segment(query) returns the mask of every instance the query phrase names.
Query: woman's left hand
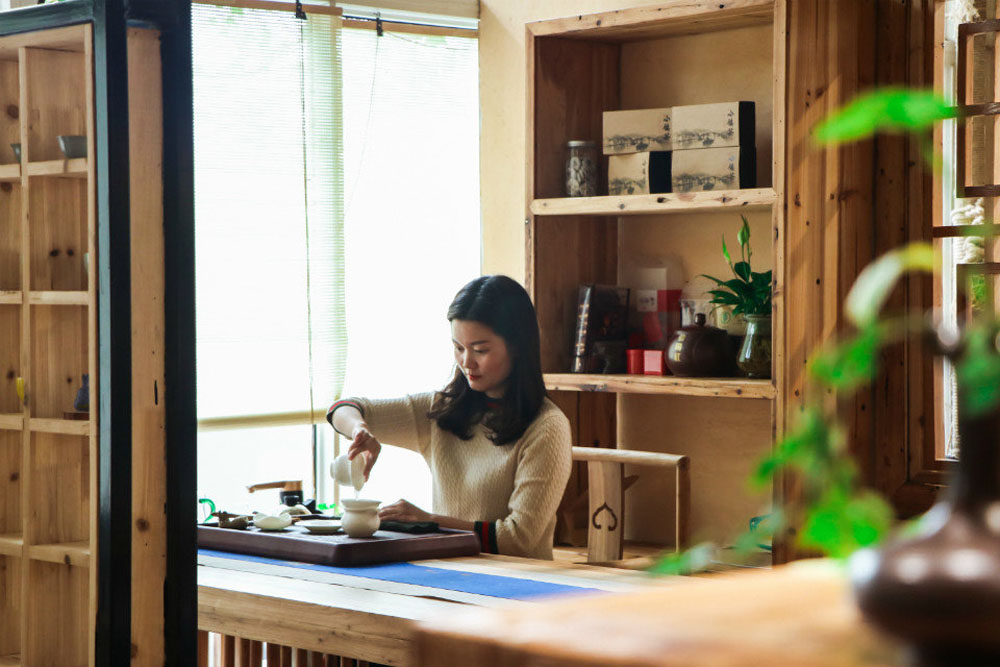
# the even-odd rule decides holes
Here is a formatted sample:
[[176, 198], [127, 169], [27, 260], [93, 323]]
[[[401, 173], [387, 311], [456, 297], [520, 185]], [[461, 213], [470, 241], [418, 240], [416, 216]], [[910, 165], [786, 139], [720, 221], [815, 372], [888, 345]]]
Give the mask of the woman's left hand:
[[419, 522], [433, 521], [433, 515], [424, 511], [418, 507], [403, 499], [401, 499], [394, 503], [383, 507], [379, 511], [379, 519], [396, 521]]

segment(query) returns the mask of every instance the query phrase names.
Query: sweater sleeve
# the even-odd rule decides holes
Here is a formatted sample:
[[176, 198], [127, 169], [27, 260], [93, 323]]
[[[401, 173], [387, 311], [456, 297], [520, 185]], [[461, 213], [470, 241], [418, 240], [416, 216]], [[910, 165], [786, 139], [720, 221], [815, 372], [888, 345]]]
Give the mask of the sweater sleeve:
[[544, 416], [526, 432], [515, 475], [515, 485], [508, 504], [508, 516], [495, 522], [495, 536], [487, 525], [481, 529], [488, 545], [491, 541], [497, 552], [508, 555], [525, 555], [532, 552], [540, 540], [547, 538], [570, 475], [572, 462], [571, 435], [568, 419], [557, 409]]
[[427, 416], [433, 397], [432, 393], [408, 395], [395, 399], [377, 399], [351, 398], [338, 401], [332, 405], [326, 418], [332, 423], [332, 414], [338, 408], [344, 405], [353, 405], [359, 409], [374, 436], [379, 442], [412, 450], [422, 454], [426, 453], [430, 445], [431, 421]]

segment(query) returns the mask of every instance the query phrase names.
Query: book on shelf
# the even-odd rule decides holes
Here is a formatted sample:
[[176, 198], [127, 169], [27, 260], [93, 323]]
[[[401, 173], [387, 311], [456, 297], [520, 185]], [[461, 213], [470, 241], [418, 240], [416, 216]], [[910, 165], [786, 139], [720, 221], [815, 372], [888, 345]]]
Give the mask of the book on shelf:
[[626, 287], [591, 284], [586, 284], [579, 287], [572, 373], [607, 373], [624, 372], [628, 306], [630, 290]]

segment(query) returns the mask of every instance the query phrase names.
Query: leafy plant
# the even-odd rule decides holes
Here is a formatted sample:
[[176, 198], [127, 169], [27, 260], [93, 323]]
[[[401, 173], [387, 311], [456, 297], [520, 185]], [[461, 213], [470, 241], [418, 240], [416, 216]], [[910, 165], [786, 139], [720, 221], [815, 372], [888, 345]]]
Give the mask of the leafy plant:
[[742, 260], [734, 264], [727, 248], [724, 235], [722, 239], [722, 252], [734, 277], [725, 281], [706, 274], [701, 274], [716, 283], [719, 287], [708, 292], [712, 296], [710, 303], [720, 306], [733, 306], [733, 315], [770, 315], [772, 307], [772, 271], [754, 272], [751, 268], [750, 228], [746, 215], [741, 215], [743, 225], [737, 235]]

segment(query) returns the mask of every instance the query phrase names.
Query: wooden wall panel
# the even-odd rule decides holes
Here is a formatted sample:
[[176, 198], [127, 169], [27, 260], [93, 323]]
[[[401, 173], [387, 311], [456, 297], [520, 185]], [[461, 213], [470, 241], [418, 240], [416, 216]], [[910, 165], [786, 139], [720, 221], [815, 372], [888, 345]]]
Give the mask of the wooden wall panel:
[[[788, 3], [787, 143], [786, 152], [786, 234], [784, 242], [785, 322], [786, 347], [784, 360], [783, 427], [792, 427], [807, 398], [807, 363], [810, 356], [825, 343], [831, 341], [841, 325], [842, 302], [858, 272], [871, 259], [873, 220], [873, 142], [867, 141], [834, 148], [817, 148], [810, 139], [815, 124], [874, 83], [875, 2], [864, 0], [843, 0], [832, 4], [823, 0], [803, 0]], [[847, 430], [851, 449], [864, 467], [868, 467], [871, 428], [864, 409], [849, 413]], [[793, 478], [782, 481], [783, 493], [788, 498], [797, 498], [801, 491]], [[781, 562], [794, 555], [785, 542], [776, 545], [775, 560]]]
[[164, 266], [162, 140], [162, 100], [159, 33], [153, 30], [134, 28], [128, 30], [130, 166], [132, 324], [133, 516], [132, 563], [132, 666], [163, 665], [165, 653], [164, 618], [164, 589], [167, 549], [165, 411], [167, 389], [164, 382]]

